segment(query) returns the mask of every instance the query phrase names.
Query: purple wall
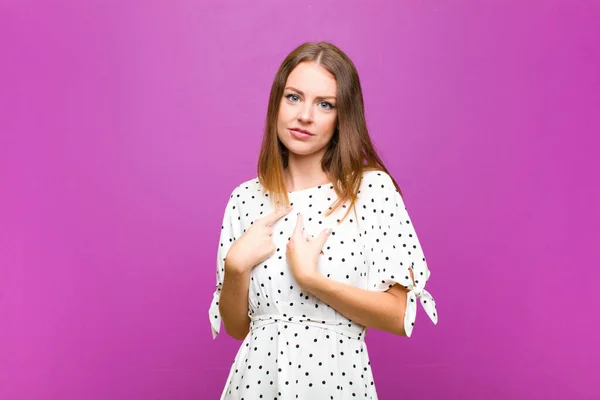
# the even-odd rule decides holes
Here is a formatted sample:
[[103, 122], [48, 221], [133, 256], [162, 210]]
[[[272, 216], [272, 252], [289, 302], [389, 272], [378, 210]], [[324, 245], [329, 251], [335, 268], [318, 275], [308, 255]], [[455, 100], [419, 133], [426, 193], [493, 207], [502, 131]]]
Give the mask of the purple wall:
[[392, 174], [398, 179], [433, 272], [428, 288], [437, 301], [440, 319], [435, 327], [420, 308], [412, 339], [374, 331], [366, 335], [381, 399], [584, 399], [600, 397], [597, 305], [599, 228], [598, 151], [600, 124], [600, 2], [595, 0], [529, 1], [432, 0], [373, 3], [353, 1], [281, 2], [182, 1], [178, 2], [58, 1], [13, 1], [0, 4], [0, 400], [92, 400], [217, 399], [239, 343], [223, 334], [212, 341], [207, 311], [212, 297], [218, 235], [225, 202], [234, 186], [254, 176], [270, 85], [278, 65], [289, 51], [306, 40], [329, 40], [341, 46], [355, 62], [362, 79], [371, 134]]

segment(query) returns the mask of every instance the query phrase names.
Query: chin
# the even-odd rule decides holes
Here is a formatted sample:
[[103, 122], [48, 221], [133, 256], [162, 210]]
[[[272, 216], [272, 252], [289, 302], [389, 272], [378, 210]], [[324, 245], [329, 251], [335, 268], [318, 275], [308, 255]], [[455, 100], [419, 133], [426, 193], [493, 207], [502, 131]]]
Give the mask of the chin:
[[327, 143], [321, 145], [320, 143], [308, 142], [297, 141], [291, 138], [284, 137], [282, 141], [282, 136], [278, 135], [279, 139], [284, 146], [291, 153], [302, 156], [310, 155], [320, 151], [325, 147], [326, 147]]
[[322, 150], [324, 148], [312, 145], [307, 145], [297, 144], [295, 143], [290, 146], [285, 145], [287, 146], [286, 147], [290, 153], [301, 156], [305, 156], [313, 154], [318, 152]]
[[290, 153], [301, 155], [309, 154], [313, 152], [312, 146], [308, 146], [300, 144], [294, 143], [291, 144], [283, 142], [284, 146], [287, 148]]

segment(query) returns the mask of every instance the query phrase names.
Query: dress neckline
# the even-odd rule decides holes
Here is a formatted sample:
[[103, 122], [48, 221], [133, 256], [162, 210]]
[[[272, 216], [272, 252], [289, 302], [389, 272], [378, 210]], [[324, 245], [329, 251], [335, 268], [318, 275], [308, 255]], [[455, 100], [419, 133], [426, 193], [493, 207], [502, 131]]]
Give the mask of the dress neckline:
[[292, 191], [288, 191], [288, 195], [292, 195], [299, 194], [306, 192], [315, 190], [327, 187], [328, 185], [330, 189], [332, 185], [332, 183], [330, 180], [329, 182], [315, 186], [304, 189]]

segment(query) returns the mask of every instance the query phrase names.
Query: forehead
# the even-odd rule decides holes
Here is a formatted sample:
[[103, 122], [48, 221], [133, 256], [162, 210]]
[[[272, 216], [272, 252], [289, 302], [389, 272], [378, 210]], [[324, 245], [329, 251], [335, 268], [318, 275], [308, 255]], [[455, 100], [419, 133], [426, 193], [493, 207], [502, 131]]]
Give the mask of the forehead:
[[321, 66], [313, 62], [302, 62], [295, 67], [287, 78], [286, 86], [291, 86], [304, 92], [305, 94], [315, 96], [336, 96], [337, 83], [334, 76], [331, 73]]

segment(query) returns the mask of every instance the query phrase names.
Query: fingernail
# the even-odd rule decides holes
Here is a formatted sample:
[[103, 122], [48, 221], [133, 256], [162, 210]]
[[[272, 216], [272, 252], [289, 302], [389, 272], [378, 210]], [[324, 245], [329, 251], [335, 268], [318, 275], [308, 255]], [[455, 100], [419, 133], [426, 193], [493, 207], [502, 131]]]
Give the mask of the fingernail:
[[326, 235], [330, 235], [330, 234], [332, 231], [332, 229], [330, 228], [325, 231]]

